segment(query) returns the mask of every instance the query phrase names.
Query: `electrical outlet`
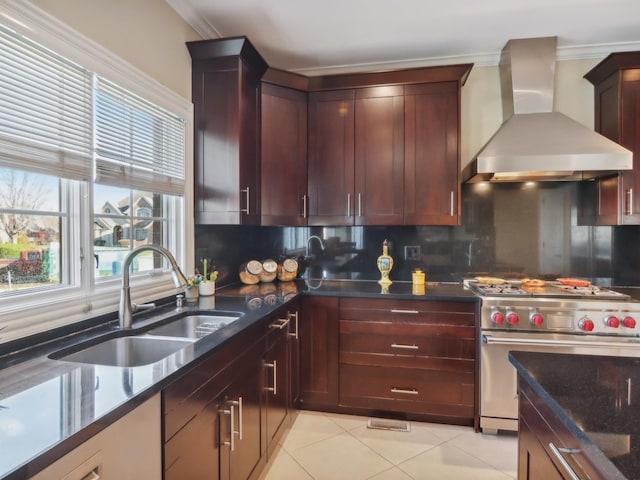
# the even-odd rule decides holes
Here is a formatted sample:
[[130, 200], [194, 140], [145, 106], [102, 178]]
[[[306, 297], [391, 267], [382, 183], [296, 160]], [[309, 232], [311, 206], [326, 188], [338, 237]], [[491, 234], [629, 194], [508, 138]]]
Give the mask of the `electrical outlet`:
[[414, 261], [420, 261], [421, 251], [419, 244], [418, 246], [405, 246], [404, 249], [404, 258], [405, 260]]

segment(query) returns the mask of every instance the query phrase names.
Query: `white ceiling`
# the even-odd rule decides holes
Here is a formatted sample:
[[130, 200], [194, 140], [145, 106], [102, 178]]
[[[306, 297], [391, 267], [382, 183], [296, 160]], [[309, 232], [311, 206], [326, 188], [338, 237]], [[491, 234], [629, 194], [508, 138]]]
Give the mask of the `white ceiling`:
[[613, 51], [640, 50], [640, 1], [634, 0], [319, 0], [166, 0], [204, 39], [246, 35], [271, 66], [311, 75], [324, 73], [472, 62], [478, 65], [497, 65], [500, 50], [509, 39], [543, 36], [558, 36], [558, 59], [601, 57]]

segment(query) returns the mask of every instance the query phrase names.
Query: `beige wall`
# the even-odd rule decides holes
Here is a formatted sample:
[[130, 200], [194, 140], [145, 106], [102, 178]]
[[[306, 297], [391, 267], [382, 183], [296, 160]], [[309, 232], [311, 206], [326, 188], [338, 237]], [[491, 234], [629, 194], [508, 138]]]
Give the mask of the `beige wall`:
[[[465, 166], [496, 131], [503, 121], [502, 117], [499, 72], [497, 67], [474, 67], [471, 72], [465, 85], [462, 89], [462, 103], [461, 126], [462, 130], [461, 147], [461, 167]], [[594, 126], [594, 109], [593, 86], [583, 76], [603, 58], [584, 60], [566, 60], [557, 62], [556, 73], [555, 110], [559, 111], [590, 128]]]
[[189, 55], [185, 45], [185, 41], [200, 40], [201, 37], [163, 0], [32, 0], [34, 4], [77, 31], [88, 37], [141, 70], [165, 86], [187, 99], [191, 99], [191, 64]]

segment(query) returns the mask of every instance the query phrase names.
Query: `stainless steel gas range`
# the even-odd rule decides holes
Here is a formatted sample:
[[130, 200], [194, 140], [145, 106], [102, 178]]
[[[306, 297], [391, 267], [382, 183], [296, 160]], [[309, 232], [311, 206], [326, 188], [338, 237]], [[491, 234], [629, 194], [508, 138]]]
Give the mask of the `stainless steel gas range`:
[[547, 282], [544, 286], [525, 289], [516, 282], [507, 282], [500, 285], [484, 284], [473, 281], [464, 281], [481, 299], [480, 388], [480, 427], [484, 433], [495, 433], [499, 430], [517, 431], [518, 408], [516, 371], [508, 360], [508, 352], [513, 350], [594, 355], [640, 357], [640, 302], [632, 301], [628, 295], [595, 286], [573, 287], [554, 282]]

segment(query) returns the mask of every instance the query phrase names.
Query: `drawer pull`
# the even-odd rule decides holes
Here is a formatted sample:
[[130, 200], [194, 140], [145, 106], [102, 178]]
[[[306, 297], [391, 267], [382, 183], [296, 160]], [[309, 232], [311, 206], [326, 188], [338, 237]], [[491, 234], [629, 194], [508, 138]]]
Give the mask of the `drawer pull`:
[[392, 387], [391, 389], [391, 393], [396, 393], [413, 395], [417, 395], [419, 394], [418, 390], [417, 390], [413, 388], [407, 389]]
[[281, 330], [288, 326], [289, 322], [290, 322], [290, 318], [285, 318], [287, 319], [278, 319], [278, 321], [271, 324], [270, 325], [269, 327], [275, 329]]
[[393, 309], [392, 308], [391, 313], [402, 314], [408, 314], [415, 315], [419, 314], [419, 311], [415, 310], [409, 310], [397, 309]]
[[419, 348], [417, 345], [413, 344], [414, 345], [410, 345], [393, 343], [391, 345], [392, 348], [400, 349], [413, 350], [418, 350]]
[[563, 468], [569, 476], [570, 480], [581, 480], [580, 476], [573, 470], [565, 458], [564, 459], [563, 453], [571, 454], [580, 452], [580, 450], [561, 448], [557, 447], [554, 443], [550, 442], [548, 445], [550, 449], [553, 454], [561, 464]]

